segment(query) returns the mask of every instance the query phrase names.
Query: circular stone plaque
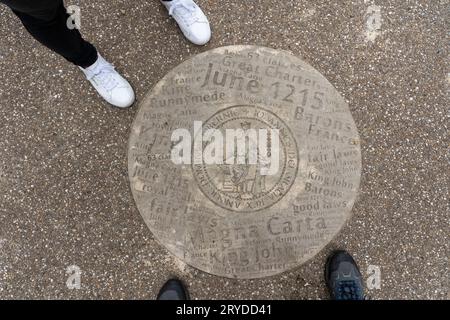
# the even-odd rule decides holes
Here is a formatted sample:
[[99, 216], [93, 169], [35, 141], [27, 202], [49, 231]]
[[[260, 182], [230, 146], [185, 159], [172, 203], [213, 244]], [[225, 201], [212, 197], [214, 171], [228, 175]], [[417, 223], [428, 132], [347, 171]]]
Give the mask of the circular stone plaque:
[[133, 125], [129, 145], [128, 159], [131, 188], [138, 208], [147, 225], [157, 239], [174, 255], [194, 267], [213, 274], [233, 278], [257, 278], [273, 275], [300, 265], [318, 253], [339, 231], [350, 215], [359, 187], [361, 168], [360, 142], [356, 127], [346, 102], [326, 79], [316, 70], [288, 52], [253, 46], [229, 46], [202, 53], [181, 64], [166, 75], [147, 95], [141, 105]]

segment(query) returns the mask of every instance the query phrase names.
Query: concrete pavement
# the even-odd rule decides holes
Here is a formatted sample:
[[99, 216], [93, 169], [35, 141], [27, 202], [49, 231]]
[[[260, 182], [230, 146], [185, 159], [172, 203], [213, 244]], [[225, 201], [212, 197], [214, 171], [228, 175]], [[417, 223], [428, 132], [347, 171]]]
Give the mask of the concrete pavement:
[[[405, 2], [389, 0], [327, 1], [226, 1], [198, 0], [213, 26], [213, 40], [205, 47], [196, 47], [188, 43], [157, 1], [98, 0], [89, 2], [70, 0], [66, 3], [80, 5], [82, 16], [81, 32], [128, 78], [136, 90], [138, 102], [129, 110], [118, 110], [106, 105], [83, 78], [79, 70], [35, 42], [6, 7], [0, 8], [0, 299], [58, 298], [152, 299], [169, 275], [176, 275], [187, 281], [193, 299], [327, 299], [323, 277], [323, 266], [327, 255], [335, 248], [345, 248], [353, 254], [366, 278], [371, 265], [381, 269], [381, 289], [368, 290], [367, 294], [374, 299], [448, 299], [449, 168], [448, 93], [450, 82], [448, 58], [448, 0], [430, 1], [417, 0]], [[353, 211], [353, 217], [339, 235], [317, 256], [297, 269], [272, 277], [255, 280], [235, 280], [217, 277], [194, 269], [173, 258], [153, 237], [136, 209], [129, 187], [127, 171], [127, 143], [131, 126], [140, 98], [170, 70], [192, 55], [217, 47], [232, 44], [253, 44], [291, 51], [319, 70], [348, 101], [362, 140], [363, 169], [360, 194]], [[72, 265], [81, 268], [81, 290], [68, 290], [66, 268]]]

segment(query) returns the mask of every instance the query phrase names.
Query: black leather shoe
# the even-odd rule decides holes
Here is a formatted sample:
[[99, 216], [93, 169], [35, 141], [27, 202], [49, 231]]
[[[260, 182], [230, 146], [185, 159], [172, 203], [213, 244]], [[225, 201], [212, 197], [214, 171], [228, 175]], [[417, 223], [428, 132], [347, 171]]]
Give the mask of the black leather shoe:
[[350, 254], [345, 251], [340, 250], [332, 253], [328, 259], [325, 268], [325, 278], [329, 291], [330, 289], [331, 298], [337, 300], [364, 300], [364, 288], [361, 274], [356, 263]]
[[189, 295], [184, 285], [180, 280], [176, 279], [170, 279], [164, 284], [159, 293], [157, 297], [157, 300], [189, 300]]

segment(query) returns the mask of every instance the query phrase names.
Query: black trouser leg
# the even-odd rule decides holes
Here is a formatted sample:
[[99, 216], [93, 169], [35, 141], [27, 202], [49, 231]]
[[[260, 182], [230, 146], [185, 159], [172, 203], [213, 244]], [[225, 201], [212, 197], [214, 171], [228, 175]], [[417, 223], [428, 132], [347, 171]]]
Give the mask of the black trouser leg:
[[69, 29], [67, 26], [67, 20], [69, 16], [67, 13], [62, 0], [0, 0], [0, 2], [4, 3], [9, 6], [22, 22], [24, 26], [31, 35], [42, 44], [62, 56], [69, 61], [84, 68], [93, 64], [97, 58], [97, 52], [94, 46], [83, 39], [80, 33], [77, 29]]

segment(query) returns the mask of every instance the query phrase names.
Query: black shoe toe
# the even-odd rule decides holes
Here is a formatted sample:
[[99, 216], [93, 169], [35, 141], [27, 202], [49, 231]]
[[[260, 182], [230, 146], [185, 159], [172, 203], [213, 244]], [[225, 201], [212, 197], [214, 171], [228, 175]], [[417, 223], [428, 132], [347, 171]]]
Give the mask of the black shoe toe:
[[189, 300], [189, 296], [187, 291], [184, 285], [180, 280], [176, 279], [169, 279], [164, 285], [161, 289], [157, 297], [157, 300]]

